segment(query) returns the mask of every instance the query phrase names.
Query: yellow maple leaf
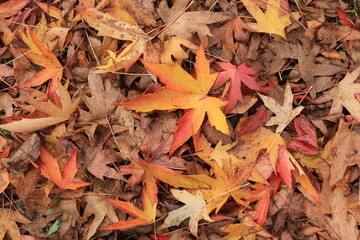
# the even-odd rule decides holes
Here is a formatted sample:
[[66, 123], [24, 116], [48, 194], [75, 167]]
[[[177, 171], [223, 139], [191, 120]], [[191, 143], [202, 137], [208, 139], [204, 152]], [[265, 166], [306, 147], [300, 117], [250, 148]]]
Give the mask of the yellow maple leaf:
[[286, 13], [283, 15], [281, 8], [281, 0], [267, 0], [267, 10], [265, 13], [251, 0], [241, 0], [248, 11], [255, 19], [258, 23], [247, 23], [248, 26], [255, 30], [259, 32], [263, 32], [271, 34], [276, 34], [286, 39], [285, 28], [286, 27], [291, 24], [290, 18], [290, 14]]

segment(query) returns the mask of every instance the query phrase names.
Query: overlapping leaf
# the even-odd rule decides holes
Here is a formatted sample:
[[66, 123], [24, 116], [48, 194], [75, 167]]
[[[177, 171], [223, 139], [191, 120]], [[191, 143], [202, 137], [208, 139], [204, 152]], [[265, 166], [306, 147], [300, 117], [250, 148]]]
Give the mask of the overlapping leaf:
[[45, 46], [41, 42], [32, 31], [30, 28], [27, 28], [27, 34], [22, 33], [22, 38], [24, 42], [28, 45], [30, 51], [26, 55], [32, 62], [45, 68], [36, 74], [19, 87], [31, 87], [38, 86], [42, 84], [51, 78], [51, 81], [49, 87], [49, 94], [53, 94], [57, 89], [63, 72], [63, 68], [62, 66], [54, 54]]
[[40, 162], [41, 174], [47, 178], [52, 181], [56, 184], [62, 189], [75, 189], [86, 186], [90, 185], [92, 183], [82, 182], [76, 182], [72, 181], [76, 174], [78, 169], [76, 165], [76, 158], [78, 150], [76, 149], [72, 154], [65, 165], [64, 164], [63, 172], [61, 173], [57, 158], [56, 158], [42, 146], [40, 146], [40, 158], [42, 162], [41, 164]]
[[223, 133], [229, 134], [229, 132], [225, 117], [220, 108], [227, 103], [218, 98], [212, 97], [207, 95], [218, 74], [210, 74], [209, 62], [205, 57], [202, 45], [198, 51], [196, 59], [195, 67], [197, 75], [197, 79], [195, 79], [177, 64], [172, 66], [164, 64], [156, 64], [144, 61], [142, 62], [148, 70], [156, 76], [165, 84], [165, 87], [158, 88], [154, 93], [143, 95], [134, 100], [124, 103], [117, 103], [117, 104], [136, 111], [147, 112], [154, 110], [162, 110], [185, 109], [185, 113], [178, 123], [178, 127], [175, 133], [173, 142], [171, 146], [170, 155], [180, 146], [184, 144], [190, 137], [198, 132], [202, 123], [206, 113], [208, 117], [210, 124], [214, 126]]

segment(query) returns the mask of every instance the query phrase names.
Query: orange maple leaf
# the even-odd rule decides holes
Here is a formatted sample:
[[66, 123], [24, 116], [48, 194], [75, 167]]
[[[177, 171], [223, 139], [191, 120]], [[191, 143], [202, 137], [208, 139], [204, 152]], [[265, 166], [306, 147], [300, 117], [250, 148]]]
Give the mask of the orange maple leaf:
[[51, 79], [49, 87], [49, 95], [52, 95], [56, 91], [59, 82], [62, 76], [63, 71], [63, 67], [54, 54], [50, 50], [45, 47], [31, 30], [27, 27], [27, 36], [21, 32], [23, 41], [27, 44], [30, 50], [26, 55], [32, 62], [45, 68], [39, 72], [32, 77], [19, 87], [31, 87], [38, 86], [42, 84], [48, 80]]
[[41, 174], [47, 178], [52, 181], [56, 184], [62, 189], [76, 189], [80, 187], [91, 185], [91, 183], [83, 182], [73, 182], [72, 180], [75, 176], [78, 169], [76, 166], [76, 159], [78, 148], [74, 151], [65, 165], [61, 174], [57, 159], [49, 152], [42, 146], [40, 146], [40, 158], [42, 162], [41, 164], [40, 162]]
[[159, 88], [153, 93], [143, 95], [134, 100], [124, 103], [115, 103], [129, 109], [144, 112], [148, 112], [154, 110], [165, 110], [184, 109], [185, 113], [178, 123], [178, 127], [174, 135], [174, 139], [170, 149], [170, 155], [179, 147], [185, 143], [190, 137], [198, 132], [200, 128], [206, 113], [208, 117], [210, 124], [214, 126], [220, 131], [226, 134], [230, 134], [226, 121], [226, 117], [220, 108], [226, 105], [227, 102], [215, 97], [211, 97], [207, 95], [214, 82], [218, 75], [218, 73], [210, 74], [209, 62], [206, 58], [202, 44], [196, 56], [196, 63], [194, 64], [197, 76], [197, 79], [195, 79], [177, 64], [172, 65], [151, 63], [146, 61], [142, 61], [145, 67], [167, 86]]
[[133, 159], [130, 165], [124, 165], [119, 168], [122, 175], [132, 175], [128, 181], [134, 188], [142, 180], [142, 199], [143, 211], [130, 202], [108, 199], [114, 206], [136, 218], [128, 221], [119, 221], [101, 229], [102, 230], [117, 230], [129, 228], [137, 226], [149, 224], [155, 221], [156, 215], [156, 209], [158, 201], [157, 195], [158, 189], [156, 179], [158, 179], [176, 188], [181, 187], [190, 189], [207, 188], [207, 184], [197, 180], [195, 177], [201, 175], [184, 175], [179, 171], [174, 171], [165, 167], [150, 163], [147, 162], [141, 159]]

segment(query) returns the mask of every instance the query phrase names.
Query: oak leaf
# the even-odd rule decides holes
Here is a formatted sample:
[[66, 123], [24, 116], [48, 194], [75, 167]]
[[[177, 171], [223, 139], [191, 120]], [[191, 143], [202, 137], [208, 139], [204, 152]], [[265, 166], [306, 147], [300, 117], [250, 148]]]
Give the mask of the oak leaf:
[[[175, 36], [183, 38], [189, 40], [197, 33], [201, 42], [208, 48], [208, 40], [207, 36], [211, 36], [211, 33], [207, 25], [227, 20], [230, 16], [226, 14], [218, 12], [204, 11], [194, 11], [192, 12], [184, 12], [179, 19], [178, 19], [161, 34], [162, 38]], [[174, 20], [174, 18], [180, 15], [186, 7], [190, 0], [176, 1], [171, 8], [169, 8], [166, 1], [162, 0], [159, 4], [157, 11], [163, 21], [168, 24]]]
[[285, 88], [284, 97], [284, 101], [283, 105], [281, 105], [274, 100], [274, 99], [264, 95], [260, 94], [259, 95], [262, 99], [266, 107], [276, 114], [277, 115], [273, 117], [269, 119], [265, 126], [269, 126], [278, 125], [277, 129], [276, 127], [276, 133], [278, 133], [282, 132], [289, 123], [302, 111], [304, 107], [303, 106], [299, 106], [294, 109], [292, 109], [293, 100], [293, 96], [291, 92], [291, 89], [289, 84], [287, 84]]
[[354, 95], [360, 93], [360, 83], [354, 83], [357, 79], [360, 74], [360, 67], [358, 67], [350, 73], [349, 71], [344, 78], [330, 90], [324, 93], [324, 95], [312, 101], [316, 104], [326, 102], [332, 100], [332, 105], [330, 109], [329, 115], [342, 112], [344, 106], [356, 120], [360, 120], [360, 104]]
[[249, 27], [259, 32], [263, 32], [271, 34], [276, 34], [286, 39], [285, 28], [291, 24], [290, 17], [289, 13], [283, 14], [281, 7], [281, 0], [267, 0], [267, 9], [265, 13], [251, 0], [242, 0], [242, 2], [248, 11], [255, 19], [258, 23], [246, 23]]
[[[256, 82], [256, 78], [250, 75], [256, 75], [260, 71], [247, 67], [245, 62], [238, 66], [237, 67], [232, 64], [228, 62], [216, 62], [224, 71], [220, 73], [214, 85], [217, 86], [223, 85], [229, 78], [231, 82], [230, 87], [227, 93], [228, 95], [226, 99], [228, 102], [224, 110], [225, 113], [229, 113], [232, 109], [233, 110], [239, 100], [242, 104], [244, 101], [241, 90], [241, 83], [244, 83], [248, 87], [253, 90], [258, 91], [262, 90], [261, 86]], [[223, 95], [227, 94], [224, 91]]]
[[198, 132], [202, 123], [206, 113], [207, 113], [210, 124], [214, 126], [220, 131], [229, 135], [229, 130], [226, 122], [226, 118], [220, 108], [227, 103], [219, 98], [211, 97], [207, 95], [217, 76], [217, 73], [210, 74], [209, 62], [206, 58], [204, 53], [203, 46], [200, 46], [196, 58], [195, 68], [197, 75], [196, 80], [176, 63], [172, 66], [164, 64], [159, 64], [143, 61], [144, 66], [162, 82], [167, 86], [160, 87], [153, 93], [143, 95], [134, 100], [123, 103], [117, 103], [117, 105], [123, 106], [129, 109], [144, 112], [148, 112], [154, 110], [165, 110], [184, 109], [185, 113], [178, 123], [178, 127], [174, 135], [174, 139], [170, 149], [170, 155], [179, 147], [185, 143], [190, 137]]
[[25, 224], [30, 224], [28, 223], [32, 222], [23, 216], [18, 212], [10, 209], [6, 209], [2, 208], [1, 210], [0, 208], [0, 239], [4, 239], [6, 233], [10, 238], [14, 240], [18, 240], [22, 239], [20, 231], [17, 225], [16, 226], [16, 222], [24, 223]]
[[30, 28], [26, 29], [27, 34], [21, 33], [22, 39], [28, 46], [30, 49], [26, 55], [32, 62], [45, 68], [36, 74], [19, 87], [31, 87], [38, 86], [42, 84], [48, 80], [51, 79], [49, 87], [49, 95], [53, 94], [57, 89], [63, 72], [63, 67], [56, 57], [48, 48], [43, 45]]
[[[75, 98], [71, 99], [70, 95], [64, 86], [60, 84], [55, 92], [59, 97], [61, 102], [62, 108], [60, 108], [52, 103], [51, 101], [44, 102], [37, 99], [30, 94], [28, 97], [27, 101], [35, 110], [43, 115], [47, 115], [47, 117], [37, 118], [31, 118], [31, 115], [27, 116], [22, 116], [22, 120], [14, 120], [9, 123], [1, 124], [0, 127], [9, 131], [16, 132], [31, 132], [39, 130], [68, 120], [77, 107], [80, 100], [80, 98]], [[38, 93], [35, 89], [34, 91], [34, 96]]]
[[186, 205], [179, 208], [170, 212], [166, 218], [161, 228], [162, 229], [173, 226], [178, 226], [181, 222], [187, 218], [190, 218], [189, 224], [190, 232], [195, 236], [197, 236], [198, 226], [198, 221], [202, 218], [208, 221], [212, 221], [209, 215], [206, 207], [206, 203], [200, 191], [198, 189], [195, 194], [196, 195], [191, 194], [185, 190], [181, 190], [171, 189], [171, 192], [174, 197], [180, 201], [186, 204]]
[[76, 157], [78, 150], [76, 149], [72, 154], [65, 165], [61, 174], [58, 161], [55, 157], [42, 146], [40, 146], [40, 158], [42, 163], [40, 163], [41, 173], [43, 175], [47, 178], [52, 181], [56, 184], [62, 189], [76, 189], [80, 187], [91, 185], [91, 183], [81, 182], [74, 182], [72, 181], [76, 174], [78, 169], [76, 166]]

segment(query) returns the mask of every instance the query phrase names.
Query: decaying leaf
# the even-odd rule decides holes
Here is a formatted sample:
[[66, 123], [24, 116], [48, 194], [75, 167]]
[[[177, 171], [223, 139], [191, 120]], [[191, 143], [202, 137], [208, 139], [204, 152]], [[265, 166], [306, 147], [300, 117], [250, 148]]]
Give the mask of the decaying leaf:
[[120, 93], [119, 90], [112, 86], [110, 82], [106, 80], [104, 82], [99, 74], [96, 74], [91, 72], [88, 76], [88, 82], [91, 93], [91, 97], [84, 96], [83, 99], [86, 105], [90, 111], [88, 112], [82, 111], [78, 121], [86, 123], [95, 122], [106, 122], [105, 117], [109, 115], [113, 111], [115, 110], [115, 106], [112, 103], [118, 99]]
[[10, 236], [12, 240], [20, 240], [21, 236], [20, 231], [16, 223], [17, 222], [27, 224], [32, 222], [23, 216], [18, 212], [14, 210], [3, 208], [1, 209], [0, 210], [0, 239], [4, 239], [5, 235], [6, 234]]
[[259, 95], [262, 99], [266, 107], [270, 109], [272, 112], [276, 114], [276, 116], [272, 117], [266, 124], [266, 126], [269, 126], [278, 125], [276, 132], [278, 133], [282, 132], [285, 128], [304, 108], [303, 106], [299, 106], [294, 109], [292, 108], [293, 100], [293, 96], [291, 92], [291, 89], [289, 84], [287, 84], [285, 88], [284, 97], [284, 102], [282, 106], [273, 99], [264, 95], [260, 94]]
[[321, 103], [326, 102], [332, 100], [332, 105], [330, 109], [329, 115], [342, 112], [344, 106], [356, 120], [360, 120], [360, 104], [354, 95], [360, 93], [360, 83], [354, 83], [357, 79], [360, 74], [360, 67], [358, 67], [351, 72], [348, 72], [344, 78], [330, 90], [324, 93], [324, 95], [314, 100], [314, 103]]
[[[211, 36], [211, 33], [207, 25], [212, 23], [224, 21], [230, 18], [230, 16], [226, 14], [218, 12], [200, 11], [196, 11], [192, 12], [186, 12], [182, 14], [182, 16], [163, 32], [162, 38], [175, 36], [183, 38], [190, 40], [193, 34], [197, 33], [201, 42], [207, 47], [208, 45], [208, 36]], [[190, 0], [176, 1], [171, 8], [169, 8], [166, 0], [162, 0], [159, 5], [157, 11], [163, 21], [167, 24], [169, 23], [185, 9]]]
[[91, 216], [94, 215], [94, 219], [92, 221], [86, 234], [86, 235], [85, 239], [89, 239], [96, 233], [97, 229], [106, 217], [111, 221], [113, 222], [117, 222], [118, 218], [114, 209], [110, 203], [104, 197], [94, 194], [92, 195], [88, 195], [84, 196], [84, 198], [87, 203], [83, 216], [87, 219]]

